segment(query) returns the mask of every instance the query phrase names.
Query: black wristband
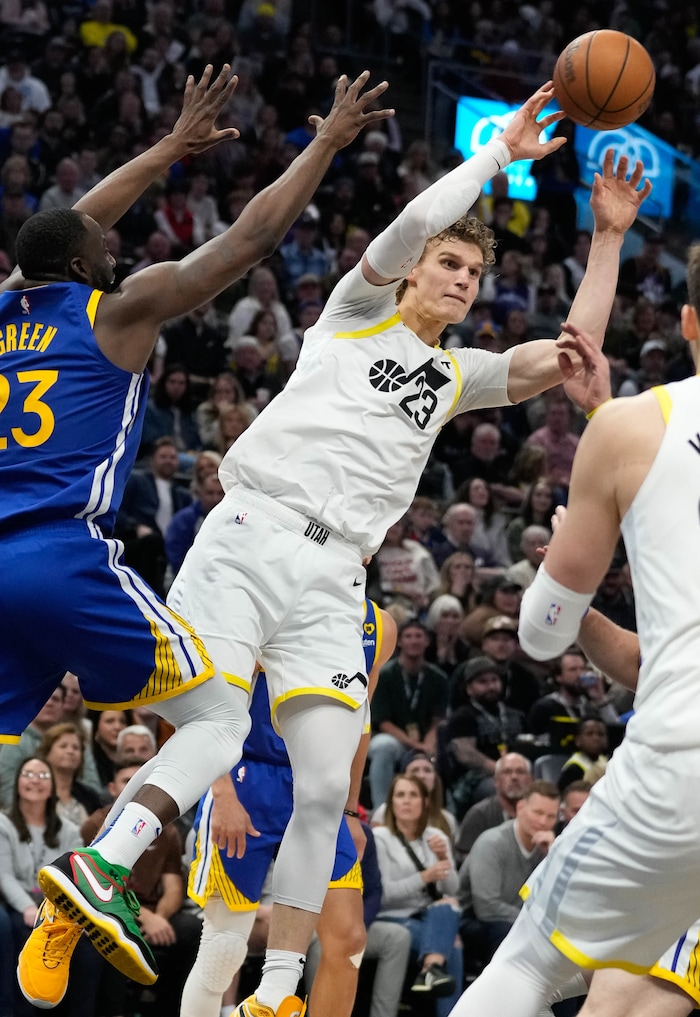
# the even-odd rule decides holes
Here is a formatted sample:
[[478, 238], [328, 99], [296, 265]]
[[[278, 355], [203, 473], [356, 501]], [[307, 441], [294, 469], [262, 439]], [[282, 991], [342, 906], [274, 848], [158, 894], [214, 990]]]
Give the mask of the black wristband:
[[360, 818], [360, 815], [358, 811], [353, 810], [345, 808], [343, 811], [343, 814], [352, 818]]

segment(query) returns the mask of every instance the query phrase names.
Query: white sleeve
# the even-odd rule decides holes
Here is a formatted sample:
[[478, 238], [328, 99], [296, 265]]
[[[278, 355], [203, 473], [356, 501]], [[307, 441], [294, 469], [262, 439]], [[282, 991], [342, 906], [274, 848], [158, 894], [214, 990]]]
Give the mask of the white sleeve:
[[366, 255], [372, 269], [384, 279], [397, 279], [405, 277], [422, 255], [426, 241], [451, 225], [467, 213], [478, 197], [482, 186], [510, 162], [510, 152], [503, 141], [493, 139], [473, 156], [434, 183], [409, 202], [397, 217], [367, 248]]
[[522, 649], [534, 660], [547, 660], [561, 655], [577, 639], [581, 620], [589, 606], [595, 592], [587, 593], [578, 593], [567, 588], [550, 577], [542, 564], [539, 568], [534, 581], [523, 595], [519, 619], [518, 637]]

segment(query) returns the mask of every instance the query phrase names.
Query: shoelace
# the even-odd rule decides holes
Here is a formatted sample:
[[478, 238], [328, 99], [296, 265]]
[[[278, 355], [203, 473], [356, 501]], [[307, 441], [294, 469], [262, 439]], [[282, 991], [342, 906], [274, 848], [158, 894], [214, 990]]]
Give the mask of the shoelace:
[[81, 934], [81, 929], [72, 923], [63, 920], [57, 915], [52, 924], [46, 923], [46, 939], [44, 945], [42, 957], [43, 962], [47, 967], [58, 966], [64, 959], [71, 949], [74, 943]]

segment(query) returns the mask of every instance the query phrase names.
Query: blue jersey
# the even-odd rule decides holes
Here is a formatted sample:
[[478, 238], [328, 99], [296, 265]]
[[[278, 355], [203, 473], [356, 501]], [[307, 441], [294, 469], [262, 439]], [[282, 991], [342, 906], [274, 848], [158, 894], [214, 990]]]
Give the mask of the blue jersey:
[[[284, 742], [274, 729], [271, 722], [269, 699], [263, 671], [256, 680], [249, 708], [252, 723], [250, 732], [243, 747], [242, 760], [250, 759], [286, 767], [290, 766], [289, 760]], [[381, 648], [381, 616], [376, 604], [370, 600], [365, 600], [365, 616], [363, 624], [363, 645], [367, 675], [371, 672]]]
[[0, 296], [0, 529], [7, 530], [78, 518], [110, 530], [139, 446], [148, 383], [146, 375], [127, 372], [111, 363], [99, 348], [92, 329], [102, 292], [80, 283], [58, 283], [21, 291], [7, 291]]

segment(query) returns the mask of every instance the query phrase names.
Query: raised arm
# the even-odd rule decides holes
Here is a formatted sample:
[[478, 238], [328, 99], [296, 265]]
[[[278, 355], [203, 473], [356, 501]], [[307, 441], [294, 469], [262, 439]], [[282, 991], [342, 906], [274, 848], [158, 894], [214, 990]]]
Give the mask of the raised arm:
[[[589, 334], [598, 346], [602, 346], [617, 287], [620, 253], [625, 234], [635, 220], [639, 207], [651, 191], [651, 183], [646, 179], [640, 189], [644, 170], [643, 164], [637, 160], [632, 174], [627, 178], [628, 158], [622, 155], [615, 169], [613, 152], [610, 148], [605, 155], [601, 174], [596, 173], [590, 200], [595, 226], [586, 272], [571, 307], [568, 320]], [[508, 382], [508, 396], [514, 402], [529, 398], [562, 381], [558, 348], [553, 340], [537, 340], [517, 347], [512, 356]]]
[[[171, 165], [185, 156], [202, 152], [222, 141], [234, 140], [240, 133], [232, 128], [219, 131], [214, 125], [220, 111], [232, 95], [237, 83], [237, 77], [230, 78], [230, 67], [227, 63], [212, 82], [213, 67], [208, 64], [197, 84], [191, 75], [187, 79], [181, 113], [171, 133], [144, 152], [117, 169], [102, 180], [76, 203], [74, 208], [92, 217], [105, 232], [117, 222], [152, 183], [164, 174]], [[0, 290], [24, 288], [25, 280], [17, 267], [1, 286]]]
[[113, 344], [114, 359], [127, 369], [139, 371], [147, 359], [154, 339], [153, 332], [164, 320], [182, 314], [214, 297], [274, 250], [315, 192], [338, 150], [349, 144], [363, 128], [393, 115], [393, 110], [371, 110], [372, 103], [388, 88], [386, 81], [363, 93], [370, 72], [365, 71], [350, 85], [344, 75], [338, 79], [333, 107], [327, 118], [312, 117], [318, 134], [279, 179], [251, 200], [233, 226], [178, 262], [153, 266], [125, 280], [118, 295], [100, 303], [95, 332], [106, 329], [108, 345], [112, 333], [126, 329]]
[[564, 117], [559, 111], [537, 120], [538, 116], [554, 96], [552, 82], [548, 82], [524, 103], [501, 134], [487, 143], [479, 152], [437, 181], [406, 205], [399, 215], [369, 246], [363, 258], [362, 269], [366, 281], [378, 286], [405, 277], [422, 255], [426, 241], [451, 225], [467, 213], [478, 197], [482, 186], [510, 162], [520, 159], [540, 159], [563, 145], [566, 139], [560, 137], [544, 143], [540, 142], [541, 130]]

